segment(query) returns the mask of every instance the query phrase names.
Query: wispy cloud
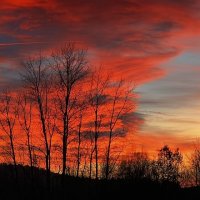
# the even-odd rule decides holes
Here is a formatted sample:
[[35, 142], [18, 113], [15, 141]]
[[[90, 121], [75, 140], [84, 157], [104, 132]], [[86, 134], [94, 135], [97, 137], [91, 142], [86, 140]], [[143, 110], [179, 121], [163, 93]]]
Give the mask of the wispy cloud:
[[[43, 1], [23, 1], [20, 3], [4, 0], [3, 5], [0, 9], [0, 14], [1, 20], [0, 24], [1, 28], [0, 34], [1, 52], [4, 51], [3, 47], [5, 47], [5, 53], [1, 53], [2, 57], [10, 56], [17, 57], [23, 55], [32, 53], [42, 48], [48, 50], [67, 40], [82, 41], [82, 45], [88, 48], [91, 53], [94, 60], [106, 66], [106, 68], [112, 69], [132, 79], [139, 84], [147, 81], [152, 80], [164, 75], [163, 69], [159, 68], [159, 64], [177, 55], [183, 50], [183, 45], [176, 41], [182, 37], [197, 34], [200, 30], [200, 25], [198, 17], [194, 11], [199, 2], [194, 0], [192, 4], [185, 0], [176, 2], [169, 0], [160, 1], [154, 0], [131, 1], [112, 0], [92, 1], [88, 0], [68, 1], [59, 0]], [[4, 42], [1, 38], [1, 34], [9, 36], [13, 40]], [[34, 47], [28, 48], [29, 41], [38, 41]], [[45, 43], [42, 47], [38, 44]], [[7, 47], [14, 49], [9, 49], [9, 54]]]
[[5, 46], [12, 46], [21, 45], [25, 45], [38, 44], [42, 44], [47, 42], [14, 42], [12, 43], [0, 43], [0, 47], [5, 47], [3, 46], [7, 47]]

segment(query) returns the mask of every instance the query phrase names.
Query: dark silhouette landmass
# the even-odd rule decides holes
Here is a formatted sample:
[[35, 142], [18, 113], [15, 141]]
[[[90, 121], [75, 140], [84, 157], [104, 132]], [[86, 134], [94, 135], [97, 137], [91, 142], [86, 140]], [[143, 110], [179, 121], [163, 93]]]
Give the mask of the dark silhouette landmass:
[[15, 176], [14, 169], [14, 165], [0, 164], [0, 199], [43, 199], [41, 200], [50, 199], [99, 199], [103, 200], [108, 198], [113, 199], [161, 199], [165, 200], [170, 199], [199, 199], [200, 195], [200, 187], [181, 188], [178, 184], [167, 182], [159, 183], [155, 181], [150, 180], [146, 178], [136, 180], [126, 179], [97, 180], [86, 178], [80, 178], [66, 175], [63, 183], [62, 175], [54, 173], [51, 173], [51, 185], [50, 189], [46, 184], [46, 171], [38, 168], [34, 168], [33, 172], [33, 176], [31, 179], [31, 170], [29, 166], [23, 166], [17, 165], [18, 175], [17, 179]]

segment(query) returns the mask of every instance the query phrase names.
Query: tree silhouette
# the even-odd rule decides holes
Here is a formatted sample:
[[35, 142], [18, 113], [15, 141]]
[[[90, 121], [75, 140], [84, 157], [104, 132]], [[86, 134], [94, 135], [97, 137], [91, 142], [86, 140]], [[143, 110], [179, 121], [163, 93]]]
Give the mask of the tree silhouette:
[[[111, 171], [110, 170], [110, 159], [112, 140], [118, 135], [115, 133], [120, 131], [118, 130], [122, 127], [119, 128], [118, 122], [121, 121], [122, 116], [123, 116], [132, 111], [133, 107], [132, 101], [130, 100], [132, 96], [133, 92], [132, 89], [127, 88], [125, 85], [125, 81], [121, 80], [119, 81], [111, 87], [112, 91], [112, 93], [110, 95], [108, 102], [108, 122], [109, 120], [108, 125], [109, 132], [107, 149], [106, 154], [105, 173], [105, 178], [108, 179]], [[117, 131], [114, 129], [118, 129]], [[118, 124], [118, 128], [117, 126]]]
[[30, 99], [26, 93], [27, 92], [21, 92], [23, 93], [19, 95], [18, 102], [18, 108], [19, 106], [18, 113], [18, 117], [19, 123], [26, 136], [26, 140], [25, 144], [27, 149], [29, 161], [29, 164], [31, 168], [31, 179], [33, 179], [33, 169], [34, 165], [33, 158], [33, 149], [32, 136], [32, 132], [31, 127], [32, 129], [33, 107], [33, 103], [32, 99]]
[[[51, 135], [48, 134], [48, 124], [47, 120], [50, 107], [50, 101], [51, 103], [50, 95], [52, 87], [51, 74], [49, 69], [47, 65], [46, 59], [40, 55], [40, 56], [33, 58], [29, 58], [27, 61], [23, 62], [23, 70], [21, 74], [21, 77], [24, 84], [24, 86], [27, 90], [31, 98], [35, 101], [37, 105], [37, 109], [39, 113], [40, 122], [42, 127], [42, 133], [44, 142], [45, 152], [44, 150], [45, 157], [45, 161], [47, 177], [48, 189], [50, 186], [50, 160], [51, 162], [50, 153], [50, 145]], [[37, 148], [40, 149], [42, 148]]]
[[15, 136], [16, 136], [14, 132], [15, 132], [14, 128], [15, 128], [17, 117], [18, 107], [16, 103], [15, 105], [15, 98], [12, 94], [7, 91], [6, 91], [4, 92], [3, 92], [0, 98], [0, 106], [1, 104], [0, 113], [0, 123], [1, 129], [4, 133], [5, 135], [6, 136], [2, 138], [8, 143], [8, 150], [7, 152], [9, 156], [11, 156], [14, 166], [15, 173], [15, 177], [16, 181], [18, 177], [17, 166], [16, 155]]
[[57, 96], [58, 109], [60, 113], [62, 120], [63, 126], [63, 130], [61, 131], [62, 135], [62, 171], [63, 177], [66, 173], [68, 144], [70, 129], [70, 122], [75, 114], [74, 112], [78, 112], [74, 109], [76, 106], [77, 100], [77, 96], [72, 94], [75, 90], [76, 85], [87, 75], [88, 71], [86, 56], [86, 51], [76, 48], [74, 43], [66, 43], [65, 45], [56, 51], [52, 55], [53, 61], [52, 66], [56, 73], [56, 79], [55, 77], [56, 82]]
[[200, 151], [198, 143], [197, 145], [196, 143], [194, 151], [191, 156], [190, 160], [191, 164], [191, 170], [193, 178], [195, 182], [196, 187], [197, 186], [200, 186]]
[[105, 76], [101, 74], [101, 68], [97, 69], [99, 70], [94, 71], [91, 78], [89, 95], [89, 99], [90, 105], [92, 109], [94, 118], [94, 142], [95, 162], [95, 176], [97, 180], [99, 177], [99, 170], [98, 151], [99, 153], [98, 145], [98, 141], [101, 128], [102, 124], [103, 117], [105, 116], [105, 113], [102, 111], [107, 101], [107, 97], [106, 90], [108, 86], [109, 82], [109, 78], [110, 79], [108, 75], [104, 77]]
[[167, 181], [171, 182], [178, 183], [179, 175], [180, 165], [182, 162], [183, 158], [178, 148], [174, 152], [166, 145], [160, 149], [158, 154], [158, 158], [156, 163], [157, 169], [158, 177], [160, 181]]
[[146, 153], [140, 152], [135, 152], [127, 159], [122, 161], [119, 166], [118, 170], [117, 175], [119, 178], [137, 180], [141, 180], [144, 178], [149, 177], [149, 168], [151, 163]]

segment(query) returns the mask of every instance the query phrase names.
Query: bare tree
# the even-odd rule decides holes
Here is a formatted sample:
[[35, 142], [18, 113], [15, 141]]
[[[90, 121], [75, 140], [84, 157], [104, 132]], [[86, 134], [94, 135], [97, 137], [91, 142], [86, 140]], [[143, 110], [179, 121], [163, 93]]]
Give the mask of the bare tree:
[[22, 79], [24, 83], [24, 86], [35, 101], [37, 105], [37, 109], [39, 113], [40, 122], [42, 127], [42, 133], [44, 142], [45, 154], [45, 161], [47, 176], [47, 183], [49, 188], [50, 182], [50, 150], [49, 137], [47, 129], [47, 119], [48, 109], [50, 106], [50, 95], [52, 86], [51, 77], [50, 71], [45, 60], [46, 59], [41, 56], [39, 56], [35, 58], [29, 58], [27, 61], [23, 62], [23, 70], [21, 74]]
[[118, 121], [121, 121], [121, 117], [132, 111], [133, 107], [132, 100], [131, 102], [132, 93], [132, 89], [126, 88], [125, 86], [125, 82], [122, 80], [120, 80], [120, 81], [112, 86], [111, 85], [112, 92], [110, 95], [110, 99], [109, 99], [107, 107], [108, 107], [108, 121], [109, 132], [107, 149], [106, 156], [105, 174], [105, 178], [107, 179], [109, 178], [110, 170], [110, 161], [111, 147], [112, 141], [114, 136], [118, 136], [117, 135], [115, 132], [115, 128], [119, 129], [119, 126], [117, 127], [116, 128]]
[[102, 125], [102, 120], [105, 114], [105, 113], [102, 112], [102, 107], [106, 104], [107, 98], [106, 89], [108, 85], [109, 81], [109, 76], [105, 76], [105, 78], [101, 72], [101, 67], [100, 69], [94, 72], [91, 79], [91, 86], [89, 94], [90, 104], [90, 105], [92, 108], [94, 116], [94, 142], [95, 162], [96, 165], [95, 170], [95, 176], [97, 180], [98, 178], [98, 163], [98, 141], [99, 137], [100, 129]]
[[31, 125], [32, 127], [33, 104], [32, 99], [28, 98], [27, 94], [23, 93], [19, 96], [18, 103], [19, 108], [18, 111], [18, 117], [19, 123], [24, 132], [26, 136], [26, 143], [29, 160], [29, 164], [31, 168], [31, 180], [33, 177], [33, 169], [34, 165], [33, 162], [33, 149], [32, 138]]
[[4, 132], [6, 137], [5, 139], [8, 138], [9, 151], [8, 151], [12, 159], [14, 165], [15, 173], [15, 177], [17, 181], [17, 168], [16, 153], [15, 138], [14, 129], [16, 124], [17, 114], [17, 110], [18, 108], [16, 103], [15, 102], [15, 98], [12, 94], [7, 91], [5, 91], [2, 95], [0, 101], [1, 99], [0, 118], [0, 123], [2, 131]]
[[[81, 158], [83, 153], [82, 148], [82, 142], [83, 142], [85, 138], [84, 137], [84, 131], [88, 129], [85, 129], [84, 119], [87, 119], [88, 111], [88, 105], [87, 92], [80, 92], [79, 97], [79, 99], [77, 103], [77, 107], [76, 110], [78, 111], [76, 115], [78, 116], [75, 119], [77, 126], [77, 145], [77, 166], [76, 175], [78, 178], [79, 174], [81, 165]], [[85, 154], [85, 162], [86, 160], [87, 154], [86, 156]], [[86, 165], [83, 166], [86, 167]]]
[[88, 72], [88, 69], [86, 57], [86, 50], [81, 50], [76, 48], [74, 43], [68, 43], [57, 51], [52, 54], [53, 61], [54, 61], [52, 65], [57, 75], [56, 79], [57, 81], [57, 102], [61, 117], [62, 123], [63, 124], [61, 134], [62, 132], [62, 170], [63, 178], [66, 173], [67, 161], [67, 154], [70, 130], [70, 121], [74, 116], [76, 112], [74, 109], [76, 105], [78, 94], [78, 90], [77, 92], [75, 88], [80, 81], [84, 79]]

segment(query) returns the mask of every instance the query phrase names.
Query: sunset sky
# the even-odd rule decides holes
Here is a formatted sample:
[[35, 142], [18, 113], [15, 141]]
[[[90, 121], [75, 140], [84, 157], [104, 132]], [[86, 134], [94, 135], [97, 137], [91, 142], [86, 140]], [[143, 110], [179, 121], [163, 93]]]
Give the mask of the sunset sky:
[[49, 52], [63, 43], [69, 41], [74, 41], [81, 46], [88, 49], [88, 56], [91, 64], [97, 66], [101, 65], [107, 70], [112, 70], [116, 76], [121, 76], [129, 80], [136, 85], [137, 100], [138, 106], [132, 123], [138, 123], [138, 128], [126, 136], [131, 138], [129, 147], [138, 150], [155, 151], [165, 144], [178, 147], [183, 151], [191, 149], [196, 138], [200, 136], [200, 21], [200, 0], [65, 0], [2, 0], [0, 8], [0, 84], [2, 88], [8, 85], [14, 87], [19, 76], [20, 61], [38, 52]]

